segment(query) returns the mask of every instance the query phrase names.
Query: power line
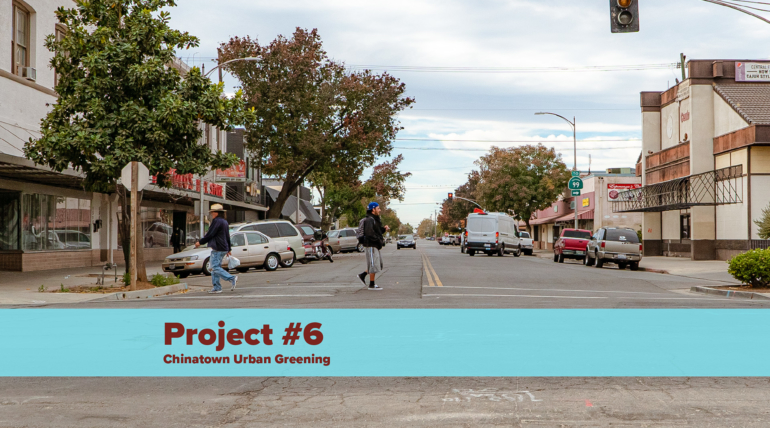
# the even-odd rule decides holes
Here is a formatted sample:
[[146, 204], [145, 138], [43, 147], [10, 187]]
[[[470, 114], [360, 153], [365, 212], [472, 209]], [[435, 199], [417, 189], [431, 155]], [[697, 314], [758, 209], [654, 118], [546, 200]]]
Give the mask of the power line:
[[[482, 142], [505, 143], [573, 143], [573, 141], [565, 140], [548, 140], [544, 139], [538, 140], [494, 140], [472, 139], [441, 139], [419, 138], [396, 138], [397, 141], [424, 141], [447, 142]], [[609, 139], [605, 140], [576, 140], [580, 143], [591, 143], [614, 142], [637, 142], [641, 143], [641, 139]]]
[[[456, 148], [440, 148], [418, 147], [410, 147], [394, 146], [393, 149], [410, 150], [440, 151], [466, 151], [485, 152], [490, 151], [487, 149], [478, 149]], [[641, 150], [641, 147], [610, 147], [606, 148], [580, 148], [579, 151], [611, 150]], [[554, 149], [557, 151], [573, 151], [573, 148], [562, 148], [560, 149]]]
[[354, 69], [386, 70], [390, 71], [413, 72], [442, 73], [532, 73], [555, 72], [603, 72], [626, 71], [636, 71], [660, 69], [671, 69], [681, 67], [680, 63], [656, 63], [652, 64], [620, 65], [584, 66], [563, 66], [541, 67], [458, 67], [424, 66], [388, 65], [349, 65], [348, 67]]

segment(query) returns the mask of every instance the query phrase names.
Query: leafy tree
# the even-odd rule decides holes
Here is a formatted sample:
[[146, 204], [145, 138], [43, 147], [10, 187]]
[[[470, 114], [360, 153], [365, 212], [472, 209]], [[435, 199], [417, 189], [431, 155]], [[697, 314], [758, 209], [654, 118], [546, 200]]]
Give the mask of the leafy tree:
[[[237, 160], [233, 155], [211, 152], [207, 146], [199, 145], [201, 121], [223, 128], [234, 118], [240, 104], [239, 100], [224, 98], [222, 85], [213, 85], [194, 67], [183, 76], [171, 65], [175, 59], [175, 49], [198, 47], [198, 39], [187, 33], [169, 28], [169, 13], [162, 8], [176, 5], [174, 0], [76, 0], [74, 9], [59, 8], [56, 12], [57, 20], [68, 29], [60, 41], [50, 34], [44, 45], [55, 54], [50, 63], [59, 75], [56, 91], [60, 97], [41, 123], [41, 138], [29, 141], [25, 146], [25, 156], [37, 163], [46, 165], [59, 172], [71, 166], [85, 175], [84, 186], [87, 190], [108, 193], [121, 192], [122, 224], [128, 230], [130, 210], [124, 193], [115, 187], [122, 168], [131, 161], [139, 161], [145, 164], [161, 186], [166, 185], [166, 174], [173, 168], [179, 173], [203, 173], [210, 168], [227, 168]], [[140, 244], [137, 264], [139, 281], [147, 281]], [[129, 232], [119, 234], [127, 263], [129, 259]], [[142, 242], [140, 230], [137, 242]]]
[[[459, 199], [454, 199], [451, 201], [445, 199], [442, 204], [441, 213], [438, 217], [439, 224], [443, 230], [454, 232], [458, 232], [463, 225], [469, 213], [472, 213], [477, 206], [472, 203]], [[473, 200], [475, 199], [475, 193], [480, 177], [478, 171], [472, 171], [468, 176], [467, 182], [454, 190], [454, 195]]]
[[283, 186], [275, 202], [267, 214], [267, 218], [278, 218], [287, 199], [303, 181], [314, 171], [347, 173], [359, 171], [362, 166], [372, 165], [378, 157], [388, 155], [392, 149], [392, 142], [401, 128], [395, 114], [411, 105], [415, 100], [404, 96], [405, 85], [389, 74], [376, 75], [369, 71], [348, 72], [343, 64], [330, 60], [322, 47], [321, 39], [316, 30], [309, 31], [297, 28], [290, 40], [280, 35], [268, 45], [260, 45], [256, 39], [235, 37], [220, 46], [221, 61], [237, 58], [261, 56], [261, 60], [236, 62], [227, 66], [229, 71], [240, 79], [248, 104], [254, 111], [254, 119], [245, 122], [247, 146], [260, 159], [264, 173], [283, 179]]
[[417, 228], [417, 232], [418, 236], [425, 238], [426, 237], [433, 236], [434, 232], [435, 222], [430, 218], [424, 218], [419, 224]]
[[406, 190], [403, 182], [412, 174], [398, 172], [398, 166], [403, 160], [403, 156], [399, 155], [391, 161], [383, 163], [374, 167], [371, 177], [364, 184], [357, 178], [341, 179], [342, 175], [335, 172], [323, 172], [317, 171], [310, 175], [309, 179], [321, 195], [321, 204], [325, 207], [322, 227], [328, 227], [334, 217], [345, 215], [352, 221], [362, 218], [365, 214], [365, 206], [375, 197], [384, 202], [388, 202], [394, 199], [402, 201]]
[[762, 215], [760, 219], [753, 221], [759, 228], [758, 232], [760, 239], [770, 239], [770, 205], [762, 210]]
[[414, 233], [414, 229], [412, 225], [408, 223], [404, 224], [401, 224], [399, 228], [397, 229], [399, 235], [408, 234], [412, 234]]
[[538, 144], [505, 149], [493, 147], [489, 153], [475, 162], [480, 167], [479, 180], [475, 193], [482, 206], [491, 211], [508, 212], [513, 210], [514, 218], [526, 221], [528, 230], [531, 230], [530, 219], [533, 213], [550, 205], [563, 193], [571, 174], [566, 166], [554, 149]]

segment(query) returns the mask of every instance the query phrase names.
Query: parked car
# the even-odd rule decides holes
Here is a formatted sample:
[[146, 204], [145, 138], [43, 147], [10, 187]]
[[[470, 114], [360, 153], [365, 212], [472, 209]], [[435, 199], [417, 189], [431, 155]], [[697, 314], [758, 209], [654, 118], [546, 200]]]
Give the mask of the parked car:
[[588, 244], [586, 256], [583, 263], [587, 266], [593, 266], [600, 268], [608, 262], [617, 264], [619, 269], [625, 269], [628, 265], [632, 271], [638, 270], [642, 255], [643, 246], [640, 242], [636, 230], [629, 228], [616, 228], [600, 228], [591, 238]]
[[466, 223], [467, 236], [466, 251], [470, 256], [474, 256], [476, 252], [483, 252], [489, 256], [496, 254], [503, 257], [505, 253], [512, 253], [515, 257], [519, 257], [522, 253], [521, 243], [517, 235], [517, 231], [518, 223], [512, 218], [504, 213], [473, 213], [468, 216]]
[[[272, 271], [283, 265], [295, 256], [289, 243], [284, 240], [272, 239], [261, 233], [253, 231], [231, 233], [232, 255], [239, 259], [241, 264], [236, 270], [240, 272], [246, 272], [252, 267], [257, 268], [262, 267], [266, 270]], [[194, 246], [189, 246], [181, 252], [167, 256], [162, 265], [163, 272], [170, 272], [182, 278], [186, 278], [191, 274], [203, 273], [205, 275], [211, 275], [210, 259], [211, 249], [205, 245], [196, 249]], [[227, 269], [229, 258], [223, 259], [223, 267]]]
[[145, 246], [147, 248], [151, 248], [155, 246], [167, 247], [170, 246], [170, 239], [173, 232], [172, 228], [170, 225], [160, 222], [155, 222], [149, 226], [149, 228], [144, 232]]
[[458, 246], [462, 244], [462, 234], [458, 235], [451, 235], [452, 239], [452, 245]]
[[411, 248], [416, 249], [416, 242], [413, 235], [400, 235], [398, 236], [397, 247], [398, 251], [402, 248]]
[[533, 240], [528, 232], [524, 231], [519, 231], [519, 238], [522, 251], [525, 255], [533, 255]]
[[345, 228], [339, 230], [339, 236], [338, 236], [340, 248], [339, 252], [353, 251], [364, 252], [364, 246], [358, 242], [356, 235], [356, 228]]
[[283, 267], [291, 267], [295, 261], [299, 261], [304, 264], [307, 263], [304, 245], [304, 241], [301, 234], [291, 222], [284, 220], [262, 220], [262, 221], [246, 223], [236, 223], [230, 225], [230, 232], [245, 231], [258, 231], [273, 239], [279, 239], [287, 241], [291, 247], [295, 255], [292, 259], [280, 262]]
[[91, 249], [91, 243], [90, 236], [77, 230], [48, 230], [48, 242], [49, 248], [62, 249]]
[[449, 235], [442, 237], [439, 243], [442, 245], [451, 245], [452, 241]]
[[341, 245], [339, 237], [340, 230], [332, 230], [327, 233], [328, 240], [327, 238], [327, 244], [333, 254], [341, 252]]
[[587, 230], [573, 229], [563, 229], [559, 237], [554, 245], [554, 254], [553, 258], [554, 262], [564, 263], [564, 259], [573, 259], [584, 260], [586, 253], [588, 244], [591, 239], [591, 231]]

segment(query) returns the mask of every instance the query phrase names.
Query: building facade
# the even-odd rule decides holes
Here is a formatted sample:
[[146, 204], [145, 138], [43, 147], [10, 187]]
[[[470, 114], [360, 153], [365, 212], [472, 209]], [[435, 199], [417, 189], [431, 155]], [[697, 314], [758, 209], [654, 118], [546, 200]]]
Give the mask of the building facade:
[[[118, 214], [120, 210], [117, 195], [84, 191], [83, 176], [76, 171], [54, 172], [25, 158], [23, 148], [28, 139], [40, 138], [40, 122], [57, 100], [55, 71], [48, 67], [52, 54], [44, 45], [45, 36], [65, 34], [66, 29], [57, 24], [54, 12], [59, 7], [72, 8], [76, 4], [70, 0], [4, 0], [0, 5], [0, 270], [26, 271], [89, 266], [123, 262], [123, 253], [119, 243]], [[229, 197], [226, 183], [216, 183], [217, 175], [214, 171], [203, 177], [175, 174], [171, 170], [171, 188], [161, 188], [152, 184], [144, 189], [139, 219], [144, 237], [144, 257], [146, 261], [161, 260], [173, 252], [171, 237], [176, 229], [182, 230], [186, 244], [193, 242], [207, 226], [207, 220], [199, 214], [207, 212], [210, 203], [221, 203], [229, 210], [239, 209], [257, 212], [265, 210], [264, 206]], [[201, 124], [202, 135], [200, 144], [205, 144], [213, 151], [227, 151], [227, 133], [206, 124]], [[176, 60], [171, 66], [185, 72], [188, 65]]]
[[641, 230], [642, 224], [642, 215], [638, 213], [613, 213], [613, 203], [618, 197], [621, 191], [641, 187], [641, 178], [636, 175], [630, 167], [614, 172], [605, 172], [581, 173], [581, 179], [584, 186], [579, 197], [572, 197], [569, 189], [565, 189], [564, 194], [547, 209], [537, 211], [529, 221], [532, 228], [531, 235], [536, 249], [552, 249], [563, 228], [574, 228], [575, 204], [578, 210], [578, 228], [588, 230], [595, 231], [602, 227], [628, 227], [637, 230]]
[[640, 168], [643, 188], [624, 193], [614, 209], [618, 213], [643, 212], [644, 255], [682, 256], [698, 260], [726, 259], [753, 248], [766, 248], [768, 241], [759, 239], [756, 221], [770, 202], [770, 73], [770, 61], [732, 60], [692, 60], [687, 63], [688, 78], [664, 92], [641, 92], [643, 152]]

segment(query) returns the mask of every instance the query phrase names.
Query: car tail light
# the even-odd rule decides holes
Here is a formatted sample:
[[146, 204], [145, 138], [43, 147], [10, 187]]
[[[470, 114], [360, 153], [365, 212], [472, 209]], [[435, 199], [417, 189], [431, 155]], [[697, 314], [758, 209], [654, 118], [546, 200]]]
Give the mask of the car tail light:
[[289, 246], [287, 246], [287, 251], [291, 251], [291, 247]]
[[643, 250], [643, 244], [640, 243], [639, 247], [639, 251], [642, 252]]
[[602, 242], [601, 244], [601, 248], [604, 249], [605, 247], [605, 242]]
[[498, 243], [499, 239], [499, 232], [496, 232], [496, 243]]

